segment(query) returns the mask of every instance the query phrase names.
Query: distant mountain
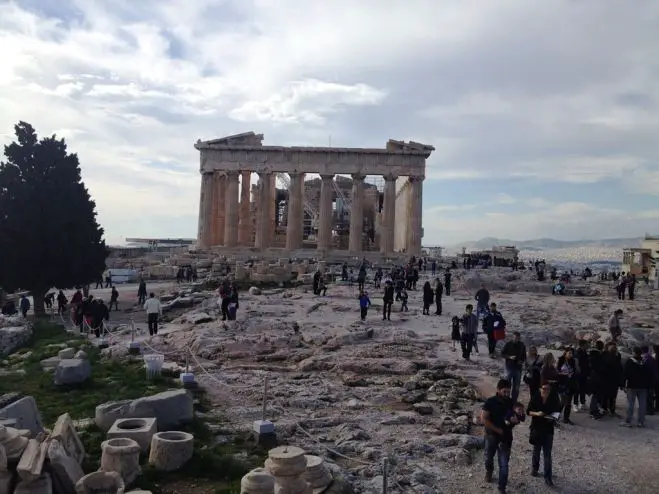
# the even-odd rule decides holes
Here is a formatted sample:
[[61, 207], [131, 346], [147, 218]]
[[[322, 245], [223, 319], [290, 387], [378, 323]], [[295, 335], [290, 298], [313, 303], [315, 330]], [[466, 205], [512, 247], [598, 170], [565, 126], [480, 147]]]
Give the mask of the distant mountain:
[[520, 250], [542, 251], [546, 250], [587, 247], [596, 248], [610, 248], [621, 249], [627, 247], [632, 247], [639, 246], [644, 237], [624, 238], [617, 238], [590, 240], [566, 241], [545, 238], [521, 241], [517, 240], [495, 238], [491, 237], [487, 237], [476, 241], [468, 241], [447, 247], [446, 250], [459, 252], [464, 246], [468, 251], [475, 250], [483, 250], [490, 249], [494, 246], [514, 245]]

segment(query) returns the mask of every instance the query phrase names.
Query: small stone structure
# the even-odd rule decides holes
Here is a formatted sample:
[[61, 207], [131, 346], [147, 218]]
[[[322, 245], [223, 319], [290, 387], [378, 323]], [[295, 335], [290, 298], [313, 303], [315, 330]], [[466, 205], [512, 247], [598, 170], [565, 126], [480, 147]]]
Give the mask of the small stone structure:
[[128, 438], [134, 440], [140, 446], [140, 450], [144, 453], [148, 451], [153, 437], [157, 430], [157, 420], [154, 418], [136, 418], [132, 419], [117, 419], [110, 429], [107, 434], [108, 439], [117, 438]]
[[247, 473], [241, 480], [241, 494], [274, 494], [275, 488], [275, 478], [267, 471], [263, 468], [256, 468]]
[[158, 432], [152, 437], [151, 448], [149, 458], [149, 463], [153, 465], [157, 470], [170, 471], [176, 470], [180, 468], [188, 462], [192, 458], [194, 437], [188, 433], [177, 431]]
[[307, 463], [304, 452], [301, 448], [293, 446], [280, 446], [269, 451], [268, 458], [265, 463], [265, 467], [275, 478], [275, 494], [312, 494], [312, 489], [303, 476], [305, 474]]
[[36, 403], [32, 396], [25, 396], [11, 403], [0, 409], [0, 419], [16, 419], [15, 427], [19, 429], [26, 429], [30, 430], [31, 434], [35, 436], [43, 431], [43, 422]]
[[79, 465], [82, 464], [85, 457], [85, 449], [75, 428], [72, 420], [69, 414], [66, 413], [59, 416], [54, 427], [51, 435], [51, 439], [60, 441], [64, 449], [69, 456], [76, 460]]
[[4, 448], [6, 457], [9, 462], [15, 462], [19, 460], [24, 451], [27, 446], [29, 439], [20, 434], [18, 430], [12, 427], [6, 427], [0, 424], [0, 443]]
[[84, 476], [77, 483], [75, 487], [77, 494], [125, 494], [125, 485], [121, 476], [116, 472], [97, 471]]
[[107, 472], [116, 472], [120, 474], [123, 480], [125, 485], [131, 485], [141, 473], [141, 468], [139, 463], [140, 447], [137, 442], [132, 439], [126, 438], [114, 438], [103, 442], [101, 445], [102, 450], [101, 465], [100, 470]]
[[41, 475], [47, 451], [48, 443], [44, 443], [34, 439], [29, 439], [28, 443], [18, 463], [16, 470], [18, 475], [22, 481], [29, 482], [37, 480]]
[[303, 476], [315, 493], [324, 491], [332, 482], [333, 478], [323, 459], [318, 456], [306, 455], [306, 470]]

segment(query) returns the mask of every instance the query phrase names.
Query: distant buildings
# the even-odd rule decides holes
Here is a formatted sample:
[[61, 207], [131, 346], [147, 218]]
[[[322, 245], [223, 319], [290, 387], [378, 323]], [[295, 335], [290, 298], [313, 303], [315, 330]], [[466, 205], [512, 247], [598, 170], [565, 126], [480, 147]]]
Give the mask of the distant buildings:
[[656, 260], [659, 259], [659, 236], [654, 236], [646, 235], [641, 242], [641, 247], [623, 248], [623, 259], [621, 269], [623, 272], [642, 276], [647, 276], [651, 279], [656, 278]]

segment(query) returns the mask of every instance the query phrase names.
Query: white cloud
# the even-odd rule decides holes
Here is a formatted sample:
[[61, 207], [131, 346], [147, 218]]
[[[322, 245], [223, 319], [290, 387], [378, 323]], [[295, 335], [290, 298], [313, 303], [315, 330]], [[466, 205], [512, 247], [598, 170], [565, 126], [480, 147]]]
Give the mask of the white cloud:
[[[43, 136], [57, 131], [81, 157], [83, 176], [97, 201], [100, 217], [110, 239], [126, 234], [142, 235], [140, 228], [158, 235], [194, 236], [199, 184], [196, 140], [251, 130], [264, 133], [268, 144], [326, 145], [330, 134], [335, 145], [380, 146], [389, 138], [405, 138], [436, 145], [427, 170], [427, 198], [446, 180], [510, 179], [591, 184], [607, 179], [619, 180], [626, 189], [654, 195], [659, 188], [659, 172], [654, 161], [659, 151], [659, 91], [656, 87], [659, 3], [640, 0], [634, 9], [612, 0], [532, 2], [524, 0], [442, 0], [377, 0], [317, 2], [298, 0], [142, 0], [63, 0], [57, 4], [58, 20], [41, 13], [55, 11], [47, 0], [25, 2], [0, 2], [0, 44], [3, 56], [0, 72], [0, 143], [9, 142], [12, 127], [19, 119], [32, 123]], [[503, 186], [487, 207], [527, 208], [529, 201], [556, 214], [561, 211], [539, 199], [522, 201], [510, 196]], [[525, 218], [490, 215], [487, 223], [515, 229]], [[574, 205], [573, 215], [600, 214]], [[455, 211], [468, 219], [480, 206]], [[568, 217], [564, 228], [551, 222], [552, 231], [570, 231]], [[630, 229], [649, 218], [631, 217]], [[131, 225], [136, 210], [145, 220]], [[459, 226], [450, 222], [442, 225], [448, 232]]]

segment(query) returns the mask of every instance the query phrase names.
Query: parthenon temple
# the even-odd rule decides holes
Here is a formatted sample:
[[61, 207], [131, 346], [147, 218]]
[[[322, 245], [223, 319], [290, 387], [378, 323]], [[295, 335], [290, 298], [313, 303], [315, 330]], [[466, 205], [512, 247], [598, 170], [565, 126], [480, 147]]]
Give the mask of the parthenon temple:
[[[378, 252], [385, 256], [398, 254], [417, 255], [421, 254], [422, 228], [422, 191], [427, 159], [435, 147], [418, 143], [389, 140], [384, 149], [356, 148], [263, 146], [263, 135], [249, 132], [223, 138], [196, 142], [195, 147], [200, 153], [201, 186], [197, 246], [200, 250], [221, 247], [225, 249], [261, 252], [272, 249], [298, 250], [315, 249], [321, 255], [340, 252], [356, 256], [366, 252]], [[257, 184], [252, 185], [253, 174], [257, 177]]]

